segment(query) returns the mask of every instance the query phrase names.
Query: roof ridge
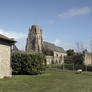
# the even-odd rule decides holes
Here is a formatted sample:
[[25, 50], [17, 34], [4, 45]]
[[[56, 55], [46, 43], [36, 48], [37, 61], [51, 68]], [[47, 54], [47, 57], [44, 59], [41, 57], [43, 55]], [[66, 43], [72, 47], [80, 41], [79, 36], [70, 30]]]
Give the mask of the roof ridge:
[[10, 41], [17, 42], [13, 39], [15, 38], [10, 38], [4, 35], [0, 34], [0, 39], [2, 39]]

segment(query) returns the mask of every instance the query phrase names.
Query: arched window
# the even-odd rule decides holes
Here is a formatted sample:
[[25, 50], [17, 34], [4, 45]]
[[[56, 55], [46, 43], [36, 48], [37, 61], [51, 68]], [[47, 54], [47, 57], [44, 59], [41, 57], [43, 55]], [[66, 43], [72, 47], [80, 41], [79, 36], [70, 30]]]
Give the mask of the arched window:
[[56, 61], [56, 65], [58, 63], [57, 59]]
[[54, 61], [52, 59], [51, 64], [54, 64]]
[[36, 32], [36, 27], [35, 29], [35, 34]]
[[56, 54], [56, 57], [58, 57], [58, 54]]
[[36, 28], [34, 28], [34, 33], [36, 33]]

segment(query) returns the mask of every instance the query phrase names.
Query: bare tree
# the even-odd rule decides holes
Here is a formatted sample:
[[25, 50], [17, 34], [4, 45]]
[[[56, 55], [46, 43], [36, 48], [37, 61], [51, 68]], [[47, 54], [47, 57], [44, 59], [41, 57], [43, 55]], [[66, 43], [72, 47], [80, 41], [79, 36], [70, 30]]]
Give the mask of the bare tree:
[[77, 42], [76, 45], [76, 51], [79, 53], [83, 52], [85, 49], [84, 50], [84, 46], [83, 42]]

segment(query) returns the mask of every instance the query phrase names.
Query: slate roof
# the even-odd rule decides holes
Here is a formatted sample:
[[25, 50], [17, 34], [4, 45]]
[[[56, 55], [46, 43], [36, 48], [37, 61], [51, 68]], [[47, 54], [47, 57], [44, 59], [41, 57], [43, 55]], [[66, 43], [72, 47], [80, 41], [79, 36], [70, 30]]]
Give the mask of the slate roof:
[[43, 42], [44, 46], [43, 44], [44, 48], [47, 48], [53, 51], [64, 53], [65, 53], [65, 50], [61, 47], [59, 47], [51, 43], [47, 42]]
[[15, 41], [13, 40], [15, 39], [9, 38], [8, 37], [1, 34], [0, 35], [0, 40], [3, 40], [13, 43], [17, 42]]

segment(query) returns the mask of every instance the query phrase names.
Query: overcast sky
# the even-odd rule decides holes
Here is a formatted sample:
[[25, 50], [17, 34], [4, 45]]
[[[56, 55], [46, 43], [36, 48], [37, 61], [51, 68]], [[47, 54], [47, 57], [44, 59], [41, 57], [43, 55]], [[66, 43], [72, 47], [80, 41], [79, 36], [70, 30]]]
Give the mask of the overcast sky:
[[9, 37], [15, 38], [18, 42], [17, 41], [17, 46], [18, 48], [23, 50], [25, 47], [26, 40], [28, 32], [29, 26], [31, 27], [33, 25], [39, 25], [43, 30], [43, 32], [44, 40], [55, 44], [64, 48], [65, 49], [74, 48], [75, 50], [76, 46], [76, 43], [79, 42], [83, 43], [85, 48], [90, 48], [89, 44], [91, 39], [92, 39], [92, 0], [0, 0], [0, 34], [3, 34]]

